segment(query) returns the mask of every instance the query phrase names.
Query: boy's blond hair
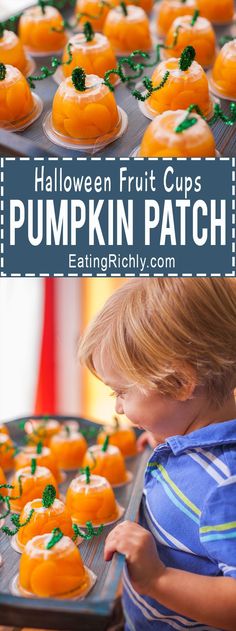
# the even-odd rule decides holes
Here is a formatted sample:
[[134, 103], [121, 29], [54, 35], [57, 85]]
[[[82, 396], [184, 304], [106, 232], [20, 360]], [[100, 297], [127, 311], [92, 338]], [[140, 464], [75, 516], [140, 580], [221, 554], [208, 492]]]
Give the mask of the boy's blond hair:
[[137, 385], [142, 390], [157, 389], [160, 395], [177, 398], [181, 389], [193, 381], [193, 374], [196, 386], [204, 387], [209, 399], [216, 404], [221, 404], [230, 394], [236, 385], [236, 281], [229, 279], [213, 279], [207, 278], [189, 279], [154, 278], [150, 279], [135, 279], [128, 281], [110, 297], [88, 327], [80, 342], [79, 351], [80, 360], [96, 375], [93, 361], [95, 352], [99, 352], [101, 362], [108, 353], [116, 371], [133, 385]]

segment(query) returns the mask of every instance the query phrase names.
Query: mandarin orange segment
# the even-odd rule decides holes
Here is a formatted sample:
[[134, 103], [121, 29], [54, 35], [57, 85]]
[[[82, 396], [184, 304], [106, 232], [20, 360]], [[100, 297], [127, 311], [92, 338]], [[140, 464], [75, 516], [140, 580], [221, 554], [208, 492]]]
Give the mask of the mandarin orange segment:
[[82, 464], [83, 458], [87, 448], [87, 443], [85, 439], [81, 433], [77, 432], [71, 432], [68, 434], [63, 431], [62, 432], [53, 437], [50, 444], [51, 450], [54, 457], [60, 468], [67, 470], [79, 468]]
[[29, 522], [24, 527], [20, 528], [16, 536], [17, 542], [21, 549], [23, 549], [27, 542], [35, 536], [50, 532], [55, 528], [60, 528], [64, 534], [72, 538], [73, 536], [72, 521], [69, 513], [63, 502], [58, 499], [54, 500], [53, 504], [49, 507], [44, 507], [41, 499], [36, 499], [27, 503], [23, 509], [20, 516], [20, 522], [21, 524], [26, 522], [31, 510], [34, 511]]
[[222, 96], [226, 96], [232, 98], [236, 98], [236, 39], [229, 42], [224, 45], [216, 59], [212, 72], [212, 76], [215, 86]]
[[0, 465], [4, 472], [5, 471], [10, 471], [14, 466], [14, 446], [12, 441], [8, 435], [1, 432], [0, 437]]
[[127, 481], [127, 471], [126, 471], [124, 459], [120, 451], [117, 447], [110, 445], [107, 448], [104, 452], [101, 445], [97, 445], [89, 448], [85, 455], [83, 462], [83, 467], [89, 466], [93, 473], [105, 477], [109, 481], [111, 485], [116, 485], [124, 483]]
[[[193, 17], [187, 15], [175, 19], [167, 33], [165, 44], [171, 49], [165, 51], [165, 55], [169, 57], [180, 57], [183, 51], [186, 47], [191, 45], [195, 49], [196, 55], [195, 59], [202, 67], [208, 67], [213, 64], [216, 51], [216, 39], [214, 31], [209, 21], [205, 18], [199, 16], [193, 25], [191, 25], [192, 18]], [[178, 29], [178, 33], [176, 45], [173, 47], [172, 45], [174, 41], [175, 35], [177, 29]]]
[[27, 65], [27, 61], [25, 53], [22, 45], [19, 39], [15, 33], [4, 29], [4, 33], [2, 37], [0, 37], [0, 55], [1, 63], [11, 65], [16, 67], [24, 74], [26, 70]]
[[30, 467], [24, 467], [15, 473], [11, 482], [14, 488], [9, 491], [11, 510], [13, 511], [20, 512], [28, 502], [41, 497], [46, 486], [50, 484], [56, 488], [56, 492], [58, 497], [58, 490], [56, 481], [52, 473], [46, 467], [36, 466], [36, 470], [33, 474]]
[[124, 457], [128, 457], [133, 456], [137, 454], [136, 439], [135, 431], [131, 428], [125, 428], [119, 427], [118, 429], [109, 426], [100, 432], [97, 437], [97, 443], [100, 445], [104, 444], [105, 439], [107, 434], [109, 437], [109, 444], [115, 446], [119, 448]]
[[86, 478], [83, 474], [73, 479], [67, 491], [66, 498], [66, 505], [71, 515], [73, 521], [85, 526], [87, 521], [91, 521], [95, 525], [115, 520], [118, 516], [118, 510], [113, 491], [109, 483], [105, 478], [95, 475], [91, 475], [90, 484], [86, 483]]
[[157, 117], [149, 124], [144, 134], [138, 156], [146, 157], [215, 157], [215, 143], [213, 135], [207, 123], [198, 115], [194, 111], [193, 116], [197, 119], [197, 123], [180, 133], [176, 133], [176, 128], [186, 118], [186, 110], [180, 110], [176, 111], [168, 111]]
[[32, 445], [32, 446], [29, 445], [23, 449], [16, 455], [15, 460], [15, 469], [17, 470], [21, 468], [26, 466], [30, 466], [32, 458], [36, 458], [37, 465], [47, 467], [53, 474], [58, 484], [61, 480], [61, 476], [56, 459], [49, 448], [44, 446], [39, 454], [37, 451], [37, 447]]
[[67, 38], [63, 29], [63, 19], [58, 10], [52, 6], [46, 6], [44, 14], [39, 6], [35, 6], [24, 11], [19, 22], [19, 36], [23, 45], [27, 47], [30, 52], [54, 52], [61, 50], [65, 45]]
[[[116, 67], [116, 61], [114, 53], [109, 42], [105, 36], [100, 33], [96, 33], [91, 41], [87, 42], [84, 34], [78, 33], [70, 39], [72, 58], [72, 62], [61, 67], [65, 77], [69, 77], [75, 67], [81, 67], [85, 70], [86, 74], [93, 74], [103, 78], [106, 71]], [[68, 56], [67, 47], [66, 47], [63, 54], [63, 62], [68, 61]], [[116, 77], [111, 76], [111, 81], [114, 82]]]
[[207, 77], [203, 69], [195, 60], [186, 71], [179, 70], [179, 60], [175, 59], [170, 59], [159, 64], [154, 71], [152, 78], [154, 88], [159, 85], [163, 79], [164, 75], [168, 71], [169, 75], [165, 84], [160, 90], [153, 92], [146, 102], [148, 107], [154, 113], [162, 113], [168, 110], [181, 109], [186, 108], [193, 103], [197, 104], [204, 116], [208, 115], [211, 110], [211, 104]]
[[0, 81], [0, 124], [7, 123], [14, 124], [32, 113], [34, 106], [33, 100], [28, 83], [20, 71], [16, 68], [10, 65], [6, 65], [6, 75], [4, 80]]
[[198, 7], [202, 16], [207, 18], [209, 20], [214, 23], [226, 23], [232, 20], [234, 15], [234, 0], [198, 0]]
[[95, 142], [105, 135], [114, 133], [119, 123], [119, 115], [114, 96], [104, 84], [100, 78], [94, 75], [88, 75], [86, 79], [87, 90], [81, 92], [75, 88], [70, 77], [64, 80], [59, 87], [54, 97], [52, 113], [52, 119], [55, 130], [65, 136]]
[[147, 51], [151, 49], [152, 45], [149, 22], [144, 10], [138, 6], [130, 5], [126, 8], [127, 12], [126, 16], [120, 6], [110, 11], [106, 19], [104, 26], [104, 33], [109, 40], [113, 49], [116, 53], [123, 52], [121, 53], [130, 52], [136, 49], [142, 49], [143, 51]]
[[180, 0], [162, 0], [158, 8], [157, 18], [157, 22], [156, 22], [158, 33], [162, 35], [166, 35], [174, 20], [178, 17], [186, 15], [193, 15], [196, 9], [198, 9], [198, 0], [186, 0], [184, 3]]
[[73, 542], [66, 535], [51, 548], [47, 550], [47, 546], [51, 539], [52, 535], [48, 534], [33, 537], [27, 544], [20, 560], [19, 577], [19, 584], [24, 589], [39, 597], [56, 597], [64, 595], [70, 597], [70, 593], [72, 593], [79, 589], [84, 590], [88, 585], [88, 580], [80, 553]]

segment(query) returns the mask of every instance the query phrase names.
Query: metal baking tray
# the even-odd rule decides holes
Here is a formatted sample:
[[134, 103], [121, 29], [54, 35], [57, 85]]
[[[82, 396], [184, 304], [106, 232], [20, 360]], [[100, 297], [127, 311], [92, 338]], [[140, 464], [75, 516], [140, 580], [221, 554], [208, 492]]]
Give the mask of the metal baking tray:
[[[92, 631], [104, 631], [112, 619], [117, 597], [117, 593], [122, 573], [124, 561], [123, 555], [115, 554], [111, 563], [106, 563], [103, 558], [104, 541], [108, 533], [114, 526], [104, 527], [103, 533], [89, 542], [84, 541], [80, 547], [81, 554], [85, 564], [97, 575], [97, 581], [91, 592], [82, 600], [61, 600], [41, 598], [29, 598], [14, 596], [10, 594], [10, 584], [18, 569], [20, 555], [11, 548], [9, 537], [1, 532], [0, 537], [0, 549], [3, 560], [3, 564], [0, 570], [0, 624], [16, 627], [30, 627], [71, 631]], [[131, 483], [118, 489], [114, 489], [117, 500], [125, 509], [124, 519], [135, 520], [138, 510], [142, 493], [144, 472], [150, 451], [147, 447], [144, 452], [137, 456], [127, 460], [127, 467], [133, 474], [133, 479]], [[10, 421], [7, 425], [12, 439], [18, 445], [23, 443], [24, 432], [19, 423], [24, 420], [43, 418], [39, 416], [31, 416]], [[90, 428], [92, 422], [78, 417], [54, 416], [49, 416], [62, 422], [69, 419], [78, 421], [82, 429]], [[63, 493], [76, 473], [69, 473], [65, 482], [59, 487]], [[102, 427], [93, 422], [93, 427]], [[92, 445], [95, 439], [87, 441]]]
[[[58, 87], [52, 77], [37, 83], [35, 92], [42, 98], [44, 106], [40, 118], [23, 132], [17, 133], [0, 131], [0, 155], [4, 156], [47, 157], [45, 156], [66, 157], [87, 156], [89, 154], [60, 147], [52, 143], [43, 132], [42, 123], [47, 112], [51, 109], [53, 97]], [[131, 95], [130, 90], [123, 85], [118, 85], [115, 91], [117, 104], [124, 109], [128, 116], [128, 129], [122, 137], [94, 155], [104, 157], [129, 157], [133, 151], [140, 143], [145, 130], [150, 122], [140, 111], [138, 103]], [[217, 121], [212, 127], [216, 142], [216, 147], [221, 156], [231, 157], [236, 156], [236, 125], [228, 126], [221, 121]], [[217, 41], [223, 36], [229, 34], [236, 35], [236, 21], [232, 24], [223, 26], [215, 26]], [[35, 58], [37, 66], [34, 74], [38, 74], [42, 65], [48, 65], [51, 57], [43, 57], [39, 59]], [[220, 103], [224, 112], [229, 115], [229, 101], [221, 99]], [[66, 19], [72, 16], [72, 9], [64, 11]], [[152, 74], [153, 69], [145, 69], [144, 74]], [[154, 21], [154, 10], [151, 20], [152, 27], [155, 31]], [[34, 0], [30, 3], [34, 5]]]

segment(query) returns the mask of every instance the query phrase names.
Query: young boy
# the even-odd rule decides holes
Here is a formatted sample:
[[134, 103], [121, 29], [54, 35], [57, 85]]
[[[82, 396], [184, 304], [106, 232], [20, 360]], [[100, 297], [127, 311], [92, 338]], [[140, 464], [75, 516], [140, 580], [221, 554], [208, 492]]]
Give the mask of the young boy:
[[188, 629], [202, 631], [209, 629], [236, 630], [236, 409], [233, 391], [236, 385], [236, 281], [228, 279], [163, 279], [139, 279], [128, 282], [113, 294], [88, 328], [80, 344], [80, 356], [83, 362], [103, 381], [113, 389], [116, 400], [116, 412], [127, 416], [136, 425], [153, 434], [157, 444], [147, 466], [139, 523], [122, 522], [107, 537], [104, 554], [108, 562], [116, 551], [126, 556], [123, 602], [127, 631], [168, 631]]

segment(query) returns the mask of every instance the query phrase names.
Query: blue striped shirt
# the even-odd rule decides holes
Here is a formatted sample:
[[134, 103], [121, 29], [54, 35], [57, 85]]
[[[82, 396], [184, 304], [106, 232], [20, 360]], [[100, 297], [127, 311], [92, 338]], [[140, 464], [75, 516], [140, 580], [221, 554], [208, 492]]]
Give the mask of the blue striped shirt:
[[[166, 566], [206, 576], [223, 576], [236, 578], [236, 420], [211, 425], [184, 436], [173, 436], [154, 450], [146, 469], [144, 490], [140, 510], [140, 524], [153, 533], [160, 558]], [[206, 631], [213, 628], [199, 623], [168, 609], [151, 598], [138, 594], [133, 588], [129, 580], [127, 569], [124, 570], [124, 580], [123, 605], [126, 619], [126, 631], [179, 631], [189, 629], [200, 631]]]

